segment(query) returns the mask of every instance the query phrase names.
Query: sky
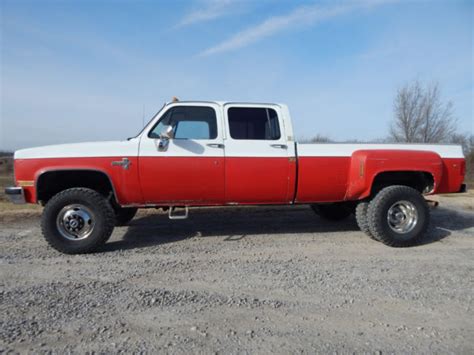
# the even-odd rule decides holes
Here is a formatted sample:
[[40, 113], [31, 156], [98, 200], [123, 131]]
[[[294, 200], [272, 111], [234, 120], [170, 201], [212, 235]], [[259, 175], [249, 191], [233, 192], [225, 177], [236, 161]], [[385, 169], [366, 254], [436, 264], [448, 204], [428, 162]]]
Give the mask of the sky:
[[12, 150], [41, 145], [74, 142], [124, 139], [134, 135], [173, 95], [183, 100], [211, 100], [285, 103], [289, 105], [297, 138], [302, 139], [321, 134], [340, 141], [354, 139], [368, 141], [386, 137], [393, 114], [393, 101], [398, 87], [415, 80], [427, 83], [439, 83], [443, 99], [452, 101], [460, 132], [474, 133], [473, 100], [474, 1], [441, 0], [429, 1], [363, 0], [359, 1], [197, 0], [186, 1], [104, 0], [50, 1], [0, 0], [0, 98], [0, 150]]

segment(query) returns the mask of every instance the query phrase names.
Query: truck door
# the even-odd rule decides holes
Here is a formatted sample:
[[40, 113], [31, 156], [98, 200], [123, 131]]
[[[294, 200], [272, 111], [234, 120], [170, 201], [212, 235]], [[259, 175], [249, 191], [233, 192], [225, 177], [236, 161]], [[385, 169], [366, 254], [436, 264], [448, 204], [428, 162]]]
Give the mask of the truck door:
[[[201, 205], [224, 204], [224, 152], [221, 111], [217, 104], [194, 104], [178, 103], [172, 105], [163, 112], [155, 124], [148, 132], [144, 132], [140, 142], [139, 161], [139, 173], [144, 203], [154, 204], [184, 205], [188, 204]], [[170, 134], [172, 139], [163, 139], [163, 134], [167, 130]]]
[[283, 114], [278, 105], [260, 105], [226, 104], [224, 110], [226, 131], [225, 148], [225, 186], [226, 196], [225, 200], [227, 204], [278, 204], [289, 203], [293, 200], [295, 169], [295, 150], [293, 141], [289, 146], [285, 134]]

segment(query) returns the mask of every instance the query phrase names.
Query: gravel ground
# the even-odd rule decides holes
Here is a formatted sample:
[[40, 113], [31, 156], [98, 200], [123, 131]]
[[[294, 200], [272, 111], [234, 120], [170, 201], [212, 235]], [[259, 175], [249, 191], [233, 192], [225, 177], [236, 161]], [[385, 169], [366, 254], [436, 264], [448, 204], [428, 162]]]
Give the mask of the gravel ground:
[[128, 227], [116, 228], [112, 238], [101, 253], [76, 256], [63, 255], [47, 247], [39, 232], [39, 211], [5, 211], [0, 214], [0, 261], [1, 265], [0, 294], [0, 351], [37, 352], [131, 352], [210, 353], [298, 353], [330, 352], [413, 353], [474, 353], [473, 275], [474, 213], [447, 206], [434, 210], [430, 234], [420, 246], [404, 249], [389, 248], [370, 239], [357, 230], [354, 219], [335, 224], [319, 220], [308, 207], [194, 209], [187, 221], [169, 221], [165, 215], [151, 211], [141, 212]]

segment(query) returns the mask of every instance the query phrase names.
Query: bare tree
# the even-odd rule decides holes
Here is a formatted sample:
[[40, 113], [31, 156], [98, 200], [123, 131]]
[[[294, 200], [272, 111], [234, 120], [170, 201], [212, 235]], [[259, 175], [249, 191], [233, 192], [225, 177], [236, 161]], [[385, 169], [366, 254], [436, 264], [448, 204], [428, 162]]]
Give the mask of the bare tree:
[[310, 138], [304, 138], [300, 139], [300, 142], [303, 143], [329, 143], [334, 142], [332, 139], [327, 136], [320, 134], [316, 134], [316, 135]]
[[449, 141], [456, 130], [456, 121], [453, 116], [453, 106], [451, 102], [443, 103], [438, 84], [434, 84], [423, 86], [417, 80], [414, 83], [406, 85], [399, 89], [394, 104], [394, 119], [390, 128], [390, 135], [391, 139], [397, 142], [410, 142], [437, 143]]
[[457, 144], [462, 146], [464, 154], [466, 157], [470, 154], [474, 154], [474, 134], [468, 134], [456, 133], [451, 136], [451, 137], [448, 143]]

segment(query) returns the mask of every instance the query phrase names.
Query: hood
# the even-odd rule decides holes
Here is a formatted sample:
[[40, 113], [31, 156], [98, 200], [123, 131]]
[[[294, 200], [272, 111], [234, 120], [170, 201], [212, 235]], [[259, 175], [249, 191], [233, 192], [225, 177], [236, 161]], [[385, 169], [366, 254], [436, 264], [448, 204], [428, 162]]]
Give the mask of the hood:
[[138, 139], [132, 139], [128, 141], [89, 142], [70, 144], [65, 144], [44, 146], [19, 150], [15, 152], [14, 159], [30, 159], [53, 158], [61, 158], [92, 157], [103, 157], [126, 156], [138, 156]]

